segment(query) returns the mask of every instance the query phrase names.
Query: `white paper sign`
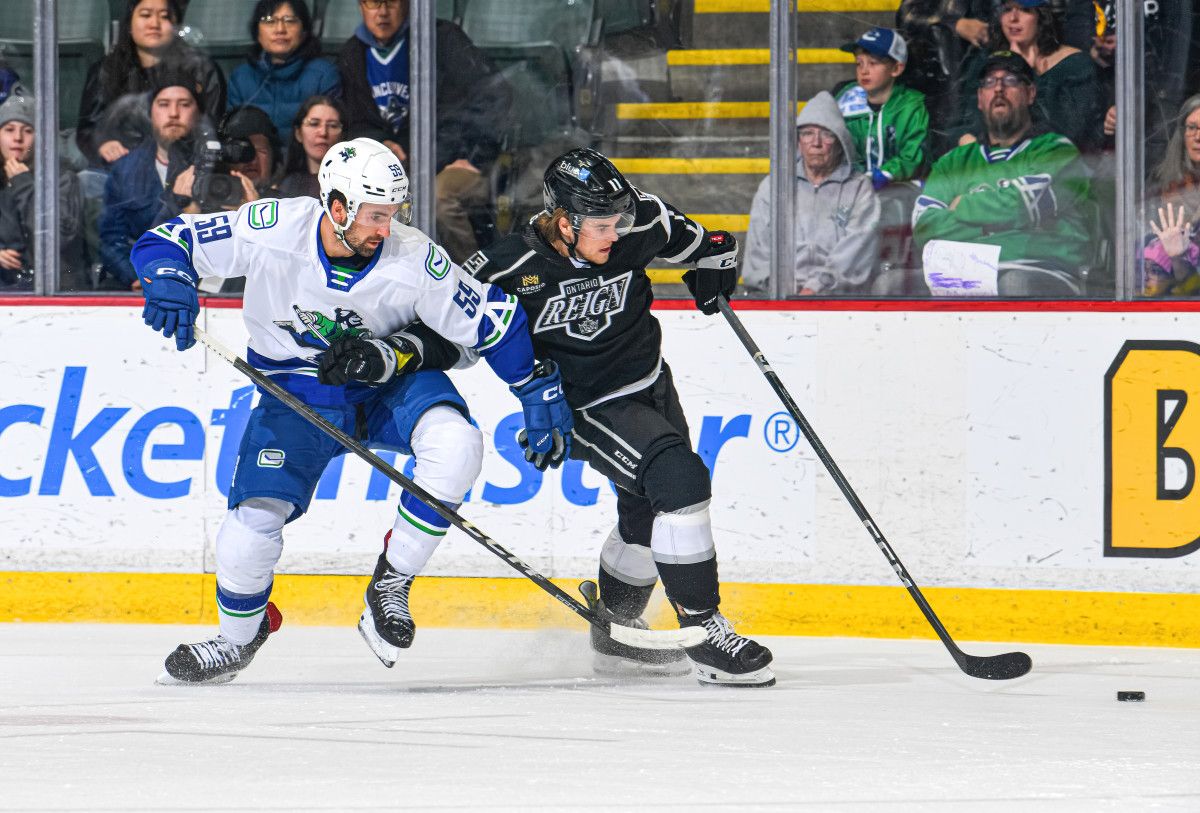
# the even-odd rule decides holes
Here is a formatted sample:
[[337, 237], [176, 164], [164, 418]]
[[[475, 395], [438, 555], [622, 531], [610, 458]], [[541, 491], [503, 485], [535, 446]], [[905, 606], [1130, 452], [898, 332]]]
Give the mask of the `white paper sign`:
[[923, 254], [924, 277], [933, 296], [997, 296], [997, 281], [1000, 247], [996, 245], [942, 240], [931, 240], [926, 244]]

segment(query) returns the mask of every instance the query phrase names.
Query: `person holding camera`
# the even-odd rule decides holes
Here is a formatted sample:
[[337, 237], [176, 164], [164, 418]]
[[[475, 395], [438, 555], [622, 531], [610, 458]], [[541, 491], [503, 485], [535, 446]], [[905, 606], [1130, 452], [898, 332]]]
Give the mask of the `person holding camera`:
[[192, 162], [192, 136], [203, 117], [198, 89], [187, 72], [164, 72], [156, 75], [156, 83], [149, 94], [149, 116], [153, 138], [134, 148], [113, 164], [105, 185], [104, 204], [99, 223], [100, 251], [103, 268], [101, 287], [139, 291], [140, 287], [128, 254], [136, 240], [157, 221], [162, 194]]
[[276, 193], [273, 187], [280, 151], [273, 124], [266, 112], [255, 106], [247, 105], [229, 110], [215, 133], [202, 124], [195, 137], [192, 162], [175, 176], [162, 196], [162, 203], [155, 221], [161, 223], [181, 213], [191, 214], [233, 210], [242, 205]]

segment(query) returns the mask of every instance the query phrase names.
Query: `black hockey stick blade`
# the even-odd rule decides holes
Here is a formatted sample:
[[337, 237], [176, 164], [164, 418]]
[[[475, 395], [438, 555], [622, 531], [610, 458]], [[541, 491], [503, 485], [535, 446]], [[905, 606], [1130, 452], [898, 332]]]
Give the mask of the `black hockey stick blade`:
[[955, 659], [964, 673], [972, 677], [990, 680], [1008, 680], [1020, 677], [1028, 673], [1032, 667], [1032, 659], [1027, 653], [1017, 651], [991, 656], [977, 656], [964, 653], [960, 651]]
[[460, 515], [446, 506], [358, 441], [348, 435], [237, 355], [199, 327], [194, 327], [195, 338], [240, 371], [262, 389], [270, 393], [310, 423], [427, 505], [434, 511], [589, 623], [599, 628], [616, 640], [634, 647], [646, 649], [677, 649], [699, 645], [708, 635], [702, 628], [694, 627], [676, 630], [643, 630], [615, 624], [601, 618]]

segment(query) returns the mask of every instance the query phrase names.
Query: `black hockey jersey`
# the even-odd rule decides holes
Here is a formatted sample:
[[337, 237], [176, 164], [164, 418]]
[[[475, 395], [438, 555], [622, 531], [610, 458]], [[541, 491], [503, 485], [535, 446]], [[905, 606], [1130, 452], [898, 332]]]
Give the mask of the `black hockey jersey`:
[[600, 266], [585, 264], [580, 268], [545, 243], [532, 224], [470, 257], [463, 265], [467, 271], [517, 297], [526, 312], [536, 357], [555, 361], [560, 368], [568, 401], [576, 409], [650, 385], [661, 367], [661, 327], [650, 311], [653, 295], [645, 268], [654, 257], [681, 264], [694, 263], [706, 245], [706, 230], [663, 201], [635, 188], [636, 216], [631, 232], [614, 242], [608, 262]]

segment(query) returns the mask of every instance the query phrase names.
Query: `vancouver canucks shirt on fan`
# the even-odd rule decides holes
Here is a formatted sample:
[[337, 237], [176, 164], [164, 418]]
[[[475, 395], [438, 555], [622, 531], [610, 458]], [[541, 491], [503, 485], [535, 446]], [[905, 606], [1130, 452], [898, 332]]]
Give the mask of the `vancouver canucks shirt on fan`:
[[345, 387], [320, 384], [316, 377], [316, 357], [342, 336], [382, 337], [395, 334], [418, 320], [450, 342], [479, 351], [502, 380], [514, 385], [532, 374], [533, 356], [524, 313], [513, 296], [469, 276], [419, 230], [393, 223], [392, 234], [361, 269], [327, 256], [321, 244], [319, 225], [324, 213], [319, 203], [310, 197], [281, 200], [263, 199], [244, 205], [232, 213], [181, 215], [143, 234], [130, 255], [139, 272], [164, 258], [186, 262], [200, 277], [246, 277], [243, 316], [249, 335], [248, 362], [307, 403], [317, 406], [364, 402], [372, 393], [372, 386], [354, 381]]
[[393, 136], [400, 136], [407, 125], [410, 101], [408, 45], [408, 27], [407, 22], [397, 34], [393, 42], [383, 48], [376, 47], [376, 41], [361, 23], [356, 31], [356, 37], [366, 44], [366, 73], [373, 97], [383, 119]]
[[599, 266], [573, 262], [545, 243], [531, 224], [470, 257], [463, 265], [480, 280], [497, 285], [517, 297], [528, 316], [536, 357], [552, 359], [559, 365], [569, 403], [577, 410], [646, 388], [658, 377], [661, 367], [661, 327], [650, 311], [653, 296], [645, 268], [655, 257], [681, 264], [693, 264], [706, 247], [706, 229], [656, 197], [634, 188], [637, 216], [630, 232], [613, 244], [608, 262]]

